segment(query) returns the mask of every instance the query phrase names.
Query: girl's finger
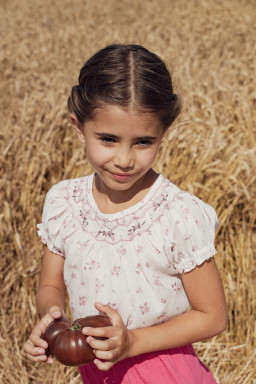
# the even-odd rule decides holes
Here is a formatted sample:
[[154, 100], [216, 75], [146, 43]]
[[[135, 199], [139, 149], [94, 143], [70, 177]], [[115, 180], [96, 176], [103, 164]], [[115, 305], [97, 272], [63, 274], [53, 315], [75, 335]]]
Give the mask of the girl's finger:
[[102, 327], [96, 328], [90, 327], [86, 327], [82, 329], [82, 333], [83, 333], [88, 336], [98, 337], [109, 338], [114, 337], [116, 333], [114, 328], [112, 327]]
[[31, 360], [35, 362], [45, 361], [47, 360], [47, 356], [44, 354], [36, 355], [28, 353], [25, 355]]
[[117, 311], [113, 309], [108, 305], [104, 305], [100, 303], [96, 302], [95, 304], [95, 308], [99, 311], [103, 313], [108, 317], [109, 317], [113, 324], [114, 325], [117, 323], [122, 322], [122, 321], [121, 317]]
[[[27, 343], [30, 343], [35, 346], [44, 348], [45, 350], [48, 346], [48, 345], [46, 341], [41, 338], [41, 337], [36, 334], [37, 333], [32, 332], [27, 341]], [[25, 348], [25, 345], [24, 346]]]
[[56, 319], [62, 316], [62, 314], [60, 308], [58, 306], [54, 306], [50, 308], [49, 312], [52, 318]]
[[109, 362], [104, 362], [100, 360], [96, 359], [95, 358], [94, 362], [98, 369], [103, 370], [101, 371], [106, 371], [110, 369], [114, 364], [115, 363]]
[[41, 352], [38, 351], [43, 351], [42, 353], [45, 353], [45, 349], [48, 347], [45, 348], [41, 346], [43, 345], [37, 345], [31, 342], [32, 341], [28, 339], [26, 343], [23, 346], [23, 347], [25, 351], [26, 352], [32, 354], [32, 352], [39, 353]]
[[117, 354], [118, 353], [114, 350], [108, 351], [97, 350], [95, 350], [93, 351], [95, 355], [98, 359], [103, 360], [106, 362], [112, 362], [112, 363], [116, 362]]
[[28, 344], [25, 348], [25, 344], [24, 346], [24, 350], [29, 354], [34, 356], [45, 355], [45, 349], [31, 345]]
[[50, 364], [54, 363], [53, 362], [53, 359], [51, 357], [47, 357], [46, 355], [35, 356], [31, 355], [28, 353], [26, 355], [31, 361], [36, 362], [44, 362]]
[[90, 336], [86, 338], [88, 343], [91, 347], [92, 348], [97, 350], [108, 351], [113, 349], [116, 348], [116, 342], [113, 340], [112, 339], [102, 340], [95, 339], [94, 337]]

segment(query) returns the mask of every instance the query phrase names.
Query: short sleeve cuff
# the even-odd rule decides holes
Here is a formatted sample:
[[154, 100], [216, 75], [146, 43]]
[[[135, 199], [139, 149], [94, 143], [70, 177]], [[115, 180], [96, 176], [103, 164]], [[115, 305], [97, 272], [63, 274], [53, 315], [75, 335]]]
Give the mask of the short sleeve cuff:
[[213, 244], [208, 246], [202, 249], [197, 251], [195, 254], [181, 260], [180, 263], [176, 263], [175, 268], [178, 274], [188, 272], [192, 270], [196, 267], [200, 265], [207, 260], [214, 256], [217, 252]]
[[55, 247], [49, 238], [49, 237], [46, 232], [44, 228], [43, 224], [38, 224], [37, 226], [38, 230], [38, 234], [41, 238], [43, 243], [46, 245], [47, 245], [48, 249], [52, 252], [60, 255], [63, 256], [63, 255], [60, 250]]

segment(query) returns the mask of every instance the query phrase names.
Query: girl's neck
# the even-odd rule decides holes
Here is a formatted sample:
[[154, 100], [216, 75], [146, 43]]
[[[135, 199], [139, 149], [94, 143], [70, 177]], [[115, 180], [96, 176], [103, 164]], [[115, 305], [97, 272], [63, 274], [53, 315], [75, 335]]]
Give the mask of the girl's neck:
[[96, 174], [93, 181], [92, 193], [95, 201], [98, 207], [101, 212], [107, 214], [111, 214], [116, 213], [131, 207], [141, 201], [146, 195], [149, 191], [151, 187], [157, 179], [158, 175], [154, 170], [151, 169], [129, 189], [120, 191], [116, 190], [109, 189]]

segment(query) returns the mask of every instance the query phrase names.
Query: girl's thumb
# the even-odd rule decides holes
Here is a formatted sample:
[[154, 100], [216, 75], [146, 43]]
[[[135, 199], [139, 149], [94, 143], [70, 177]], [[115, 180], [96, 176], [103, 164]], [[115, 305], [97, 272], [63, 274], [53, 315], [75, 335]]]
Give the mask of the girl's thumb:
[[100, 303], [96, 302], [95, 304], [95, 308], [99, 311], [104, 314], [112, 320], [112, 321], [116, 319], [119, 315], [117, 311], [116, 311], [108, 305], [104, 305]]
[[49, 312], [50, 314], [53, 318], [57, 318], [61, 317], [62, 314], [60, 308], [58, 306], [54, 306], [50, 308]]

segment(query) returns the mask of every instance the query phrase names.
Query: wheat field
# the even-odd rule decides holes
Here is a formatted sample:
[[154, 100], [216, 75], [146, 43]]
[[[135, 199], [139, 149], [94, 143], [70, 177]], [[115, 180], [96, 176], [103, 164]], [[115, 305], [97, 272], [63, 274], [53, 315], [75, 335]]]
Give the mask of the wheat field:
[[182, 97], [184, 111], [167, 133], [155, 164], [155, 169], [184, 189], [192, 192], [215, 208], [221, 222], [216, 236], [217, 262], [222, 276], [229, 310], [229, 323], [226, 331], [213, 339], [194, 344], [199, 357], [212, 371], [219, 384], [256, 384], [255, 317], [256, 191], [256, 91], [255, 86], [256, 64], [256, 2], [251, 0], [143, 0], [61, 0], [0, 0], [0, 74], [1, 151], [0, 190], [1, 310], [0, 317], [1, 337], [0, 360], [0, 382], [4, 384], [31, 383], [42, 384], [81, 383], [76, 368], [67, 368], [55, 362], [53, 367], [30, 363], [23, 354], [22, 345], [39, 317], [35, 303], [43, 247], [37, 235], [36, 224], [40, 222], [45, 195], [48, 189], [59, 180], [90, 174], [91, 169], [70, 125], [66, 104], [71, 86], [76, 83], [80, 68], [88, 57], [99, 49], [114, 42], [142, 44], [162, 57], [172, 73], [176, 90]]

